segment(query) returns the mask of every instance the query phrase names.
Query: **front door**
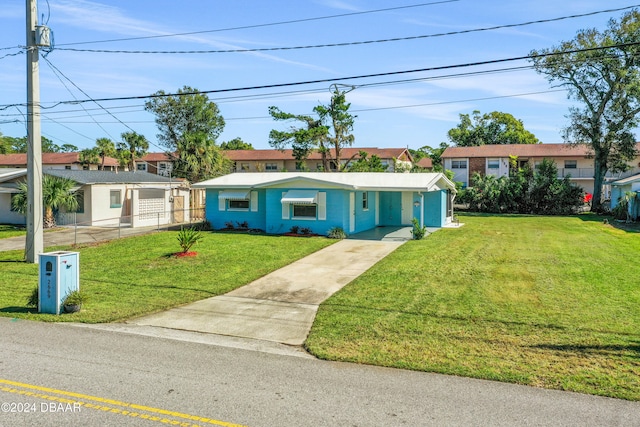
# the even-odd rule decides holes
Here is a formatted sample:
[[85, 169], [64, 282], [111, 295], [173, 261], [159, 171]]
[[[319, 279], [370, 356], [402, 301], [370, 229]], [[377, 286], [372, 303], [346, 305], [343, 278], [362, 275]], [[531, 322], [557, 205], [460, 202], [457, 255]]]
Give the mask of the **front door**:
[[413, 209], [412, 192], [402, 192], [402, 215], [401, 217], [402, 225], [408, 225], [412, 223], [413, 215]]

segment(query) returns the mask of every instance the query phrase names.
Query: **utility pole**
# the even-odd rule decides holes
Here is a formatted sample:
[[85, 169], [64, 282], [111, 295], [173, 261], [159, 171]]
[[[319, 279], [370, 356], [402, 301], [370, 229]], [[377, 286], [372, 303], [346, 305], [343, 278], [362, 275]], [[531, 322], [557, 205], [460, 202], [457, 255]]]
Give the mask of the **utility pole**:
[[39, 54], [38, 43], [36, 39], [37, 11], [37, 0], [26, 0], [26, 35], [27, 57], [27, 181], [28, 188], [27, 195], [27, 211], [26, 215], [27, 229], [25, 255], [27, 263], [38, 263], [38, 255], [44, 251], [43, 230], [42, 158], [39, 81]]

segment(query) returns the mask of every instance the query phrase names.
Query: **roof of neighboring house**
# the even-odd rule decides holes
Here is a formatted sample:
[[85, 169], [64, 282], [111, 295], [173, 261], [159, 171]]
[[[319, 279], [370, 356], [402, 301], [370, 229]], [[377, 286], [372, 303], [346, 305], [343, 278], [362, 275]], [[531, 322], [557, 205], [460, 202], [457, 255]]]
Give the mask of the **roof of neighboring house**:
[[[268, 149], [266, 150], [226, 150], [225, 153], [230, 160], [237, 161], [256, 161], [279, 160], [295, 160], [292, 149], [278, 150]], [[341, 154], [342, 160], [347, 160], [352, 157], [359, 158], [359, 152], [364, 151], [371, 155], [375, 155], [382, 159], [390, 159], [394, 158], [398, 159], [403, 156], [407, 156], [411, 160], [411, 156], [406, 148], [372, 148], [368, 147], [358, 148], [349, 147], [342, 149]], [[322, 160], [321, 153], [314, 151], [309, 155], [308, 160]], [[335, 148], [330, 151], [330, 156], [335, 159]]]
[[[79, 164], [79, 153], [71, 152], [73, 153], [42, 153], [42, 165], [48, 165]], [[4, 154], [0, 155], [0, 166], [6, 166], [27, 165], [27, 153], [13, 153], [11, 154]], [[105, 166], [117, 166], [119, 162], [115, 159], [110, 157], [105, 157]], [[97, 164], [102, 164], [102, 160], [101, 158]]]
[[26, 169], [24, 168], [0, 168], [0, 181], [6, 180], [22, 174], [22, 173], [26, 173]]
[[441, 158], [459, 158], [482, 157], [507, 157], [511, 155], [521, 157], [587, 157], [591, 152], [588, 147], [583, 145], [577, 146], [573, 146], [566, 144], [492, 144], [472, 147], [448, 147], [442, 154]]
[[101, 171], [51, 169], [43, 171], [43, 173], [54, 176], [71, 179], [80, 184], [129, 184], [158, 183], [166, 184], [173, 183], [178, 184], [178, 181], [162, 176], [141, 171], [133, 172], [123, 171], [125, 172]]
[[166, 153], [162, 152], [163, 153], [149, 153], [142, 157], [135, 161], [154, 162], [172, 161], [176, 158]]
[[640, 181], [640, 174], [636, 174], [623, 179], [618, 180], [610, 183], [612, 184], [610, 185], [617, 186], [621, 186], [632, 183]]
[[431, 158], [427, 157], [423, 157], [423, 158], [419, 160], [416, 164], [416, 166], [426, 169], [430, 169], [433, 168], [433, 162]]
[[357, 190], [380, 191], [433, 191], [447, 188], [455, 191], [455, 184], [448, 179], [441, 173], [401, 173], [395, 174], [380, 172], [343, 173], [337, 172], [321, 172], [317, 173], [311, 172], [294, 173], [288, 172], [269, 172], [265, 173], [234, 173], [192, 185], [196, 188], [265, 188], [275, 186], [284, 186], [290, 183], [305, 181], [323, 187], [331, 187]]

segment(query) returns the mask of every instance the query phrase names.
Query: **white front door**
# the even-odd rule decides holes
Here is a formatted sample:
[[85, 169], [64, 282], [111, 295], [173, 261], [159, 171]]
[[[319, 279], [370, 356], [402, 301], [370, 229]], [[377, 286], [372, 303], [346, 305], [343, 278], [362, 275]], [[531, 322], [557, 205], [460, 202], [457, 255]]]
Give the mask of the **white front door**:
[[355, 231], [355, 194], [354, 192], [350, 192], [349, 197], [349, 232], [352, 233]]
[[413, 209], [412, 192], [402, 192], [402, 213], [401, 220], [403, 225], [408, 225], [412, 223], [413, 215]]

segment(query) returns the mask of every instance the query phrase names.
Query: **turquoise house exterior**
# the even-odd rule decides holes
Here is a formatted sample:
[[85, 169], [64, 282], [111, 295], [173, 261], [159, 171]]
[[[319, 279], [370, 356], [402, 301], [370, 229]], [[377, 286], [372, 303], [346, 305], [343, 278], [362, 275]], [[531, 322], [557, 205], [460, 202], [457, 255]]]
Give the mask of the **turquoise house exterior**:
[[260, 229], [271, 234], [280, 234], [289, 232], [293, 226], [310, 229], [312, 233], [324, 235], [333, 227], [340, 227], [349, 234], [370, 230], [378, 226], [410, 226], [414, 217], [422, 225], [430, 227], [442, 227], [452, 221], [455, 185], [441, 173], [390, 174], [386, 173], [304, 173], [273, 172], [269, 173], [236, 173], [197, 183], [192, 187], [206, 189], [206, 218], [214, 229], [225, 228], [227, 223], [239, 224], [246, 223], [251, 229]]

